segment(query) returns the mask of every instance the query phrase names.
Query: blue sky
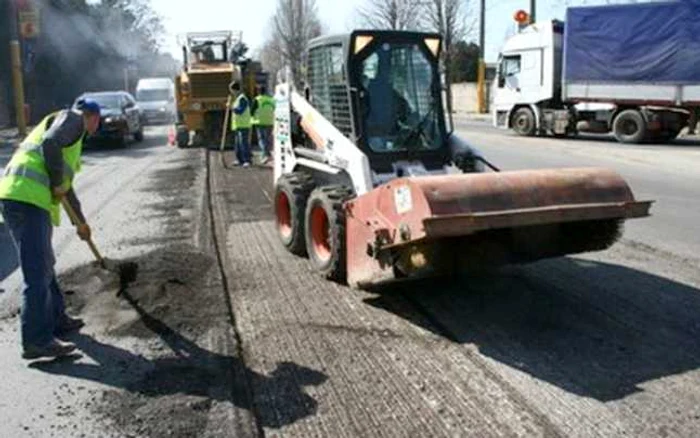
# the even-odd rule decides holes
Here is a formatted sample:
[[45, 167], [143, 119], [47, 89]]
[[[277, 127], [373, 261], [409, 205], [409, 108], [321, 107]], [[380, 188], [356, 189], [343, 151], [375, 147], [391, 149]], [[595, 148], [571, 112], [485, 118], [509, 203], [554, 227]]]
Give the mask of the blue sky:
[[[274, 13], [276, 0], [197, 0], [193, 1], [151, 0], [154, 7], [164, 18], [169, 33], [165, 47], [180, 59], [180, 50], [176, 42], [176, 35], [190, 31], [223, 30], [242, 30], [243, 39], [253, 51], [263, 44], [269, 32], [269, 19]], [[529, 8], [529, 0], [486, 0], [486, 62], [496, 61], [499, 49], [509, 30], [514, 29], [513, 15], [516, 10]], [[359, 25], [355, 10], [369, 0], [317, 0], [320, 17], [330, 32], [346, 32]], [[538, 0], [537, 21], [555, 18], [563, 19], [565, 8], [552, 5], [562, 3], [557, 0]], [[465, 4], [473, 5], [472, 15], [478, 19], [479, 0], [465, 0]], [[472, 39], [478, 42], [478, 23]]]

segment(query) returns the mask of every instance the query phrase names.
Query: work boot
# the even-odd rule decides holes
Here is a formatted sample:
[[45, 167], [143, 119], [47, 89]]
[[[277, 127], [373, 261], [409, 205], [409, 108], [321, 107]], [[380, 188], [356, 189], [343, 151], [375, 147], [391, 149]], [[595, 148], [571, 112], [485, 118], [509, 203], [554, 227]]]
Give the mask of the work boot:
[[73, 318], [67, 315], [64, 315], [59, 322], [55, 330], [55, 335], [60, 336], [65, 335], [76, 330], [78, 330], [84, 326], [85, 324], [83, 320], [78, 318]]
[[74, 344], [67, 342], [63, 342], [54, 338], [51, 342], [43, 346], [33, 346], [31, 345], [25, 346], [22, 356], [25, 359], [34, 359], [44, 357], [59, 357], [71, 354], [76, 348]]

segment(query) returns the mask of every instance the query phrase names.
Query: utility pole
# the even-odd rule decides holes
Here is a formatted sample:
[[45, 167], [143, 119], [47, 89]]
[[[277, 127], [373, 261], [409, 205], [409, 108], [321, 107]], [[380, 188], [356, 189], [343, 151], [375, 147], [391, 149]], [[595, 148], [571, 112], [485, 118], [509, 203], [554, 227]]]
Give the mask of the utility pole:
[[15, 104], [16, 120], [17, 127], [20, 135], [26, 135], [26, 125], [24, 105], [25, 101], [23, 83], [23, 77], [20, 50], [20, 45], [18, 31], [18, 12], [16, 6], [16, 0], [10, 0], [8, 5], [10, 34], [10, 49], [13, 84], [13, 91]]
[[536, 0], [530, 0], [530, 21], [531, 23], [535, 23], [536, 19]]
[[485, 0], [481, 0], [480, 11], [480, 53], [478, 66], [477, 99], [479, 113], [486, 113], [485, 96], [485, 19]]

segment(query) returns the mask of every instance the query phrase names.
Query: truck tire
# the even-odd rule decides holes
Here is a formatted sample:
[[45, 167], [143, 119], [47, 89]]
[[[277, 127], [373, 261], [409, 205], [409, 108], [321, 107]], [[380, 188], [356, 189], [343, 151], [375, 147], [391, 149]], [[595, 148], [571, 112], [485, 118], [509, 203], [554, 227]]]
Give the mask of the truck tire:
[[300, 256], [306, 256], [306, 248], [304, 228], [305, 220], [305, 212], [308, 198], [315, 186], [314, 182], [311, 176], [305, 173], [297, 172], [281, 176], [275, 186], [274, 203], [278, 235], [282, 243], [290, 253]]
[[344, 186], [334, 185], [316, 188], [309, 197], [306, 208], [305, 217], [305, 233], [306, 249], [310, 262], [314, 269], [327, 279], [342, 283], [346, 281], [346, 221], [344, 209], [345, 201], [351, 197], [351, 191]]
[[613, 124], [613, 132], [616, 139], [619, 143], [636, 144], [643, 142], [647, 135], [646, 122], [639, 110], [629, 109], [621, 112], [615, 117]]
[[536, 131], [536, 122], [534, 114], [530, 108], [526, 107], [523, 107], [516, 110], [511, 119], [511, 127], [518, 135], [525, 136], [533, 136]]

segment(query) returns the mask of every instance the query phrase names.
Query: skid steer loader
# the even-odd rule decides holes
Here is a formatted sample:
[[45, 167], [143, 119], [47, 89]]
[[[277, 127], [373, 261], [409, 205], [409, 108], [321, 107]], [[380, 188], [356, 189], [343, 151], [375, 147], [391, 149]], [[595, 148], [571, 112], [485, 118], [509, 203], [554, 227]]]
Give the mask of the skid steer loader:
[[444, 89], [440, 73], [441, 37], [437, 34], [396, 31], [356, 31], [348, 35], [316, 38], [307, 49], [306, 85], [300, 87], [288, 69], [278, 76], [275, 92], [274, 173], [276, 225], [282, 244], [295, 255], [308, 256], [313, 268], [329, 279], [363, 288], [394, 280], [452, 273], [471, 268], [529, 262], [576, 253], [603, 250], [615, 243], [625, 219], [649, 216], [651, 201], [637, 202], [625, 181], [612, 170], [597, 168], [577, 168], [513, 171], [501, 171], [452, 131], [451, 119], [444, 109]]

